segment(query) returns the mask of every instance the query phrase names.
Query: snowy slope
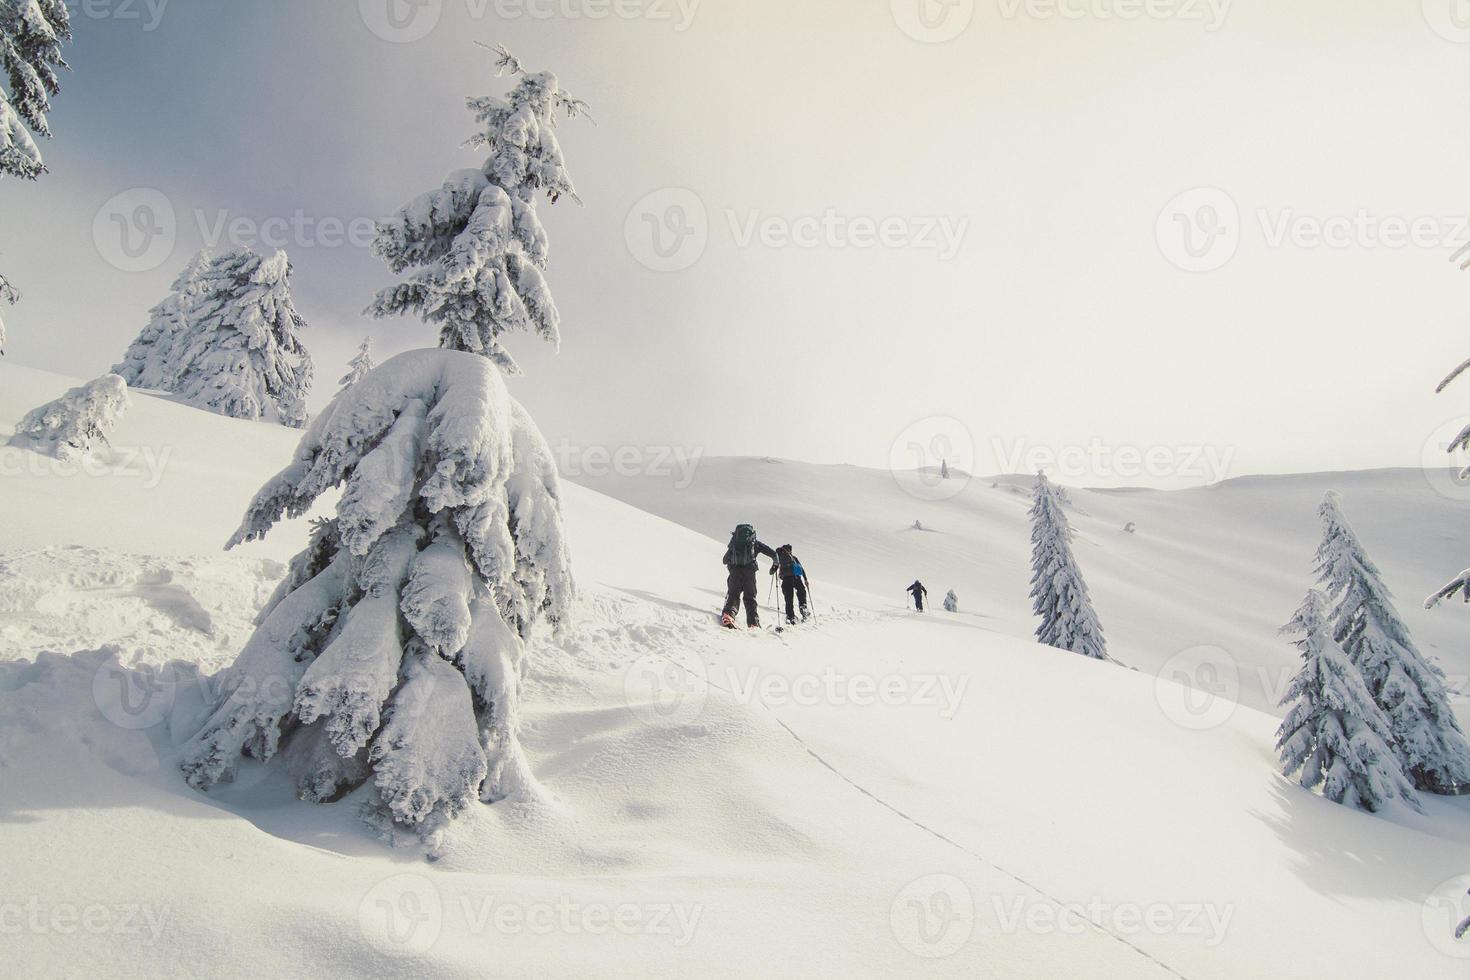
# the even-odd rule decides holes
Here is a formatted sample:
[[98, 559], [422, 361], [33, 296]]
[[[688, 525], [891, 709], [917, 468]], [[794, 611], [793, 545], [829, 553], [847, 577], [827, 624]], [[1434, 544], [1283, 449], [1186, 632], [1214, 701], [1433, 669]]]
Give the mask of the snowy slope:
[[[1321, 535], [1316, 510], [1329, 488], [1343, 492], [1343, 507], [1399, 600], [1399, 607], [1422, 649], [1462, 683], [1470, 679], [1470, 608], [1454, 604], [1426, 612], [1422, 599], [1470, 561], [1470, 502], [1464, 491], [1447, 493], [1443, 472], [1391, 470], [1238, 479], [1205, 489], [1178, 491], [1070, 489], [1069, 518], [1078, 534], [1075, 550], [1114, 653], [1144, 672], [1170, 674], [1205, 657], [1218, 666], [1237, 701], [1272, 713], [1296, 664], [1294, 649], [1277, 634], [1313, 582], [1312, 559]], [[793, 544], [819, 587], [827, 582], [865, 589], [905, 604], [903, 589], [917, 577], [930, 589], [933, 602], [954, 588], [964, 610], [1010, 636], [1029, 637], [1036, 626], [1029, 609], [1029, 479], [958, 477], [950, 500], [926, 500], [932, 476], [751, 458], [711, 458], [700, 461], [692, 481], [661, 475], [579, 478], [586, 486], [710, 536], [727, 535], [736, 522], [753, 521], [768, 542]], [[1470, 705], [1460, 702], [1461, 721], [1470, 722]]]
[[[1015, 607], [919, 618], [889, 599], [831, 584], [820, 593], [821, 627], [784, 636], [714, 630], [721, 543], [581, 488], [568, 487], [567, 510], [582, 594], [577, 624], [558, 642], [539, 642], [525, 699], [525, 740], [541, 793], [474, 812], [454, 829], [449, 850], [436, 864], [368, 838], [347, 801], [323, 808], [299, 804], [276, 770], [246, 767], [237, 783], [206, 797], [184, 788], [172, 756], [199, 708], [197, 663], [215, 669], [301, 535], [283, 527], [255, 554], [221, 557], [216, 549], [238, 520], [217, 498], [244, 499], [285, 460], [296, 437], [136, 395], [129, 439], [176, 448], [169, 508], [147, 508], [125, 472], [70, 477], [5, 470], [1, 540], [0, 837], [8, 885], [0, 906], [8, 976], [386, 975], [728, 975], [1032, 977], [1460, 976], [1450, 903], [1470, 866], [1470, 825], [1463, 801], [1429, 800], [1427, 813], [1366, 817], [1305, 794], [1273, 774], [1270, 717], [1243, 706], [1212, 729], [1180, 728], [1149, 675], [1085, 660], [1010, 637]], [[0, 432], [27, 407], [76, 382], [0, 366]], [[69, 525], [77, 501], [130, 520]], [[826, 498], [831, 511], [862, 512], [863, 498]], [[1115, 654], [1132, 663], [1148, 653], [1115, 636]], [[846, 577], [823, 555], [824, 583]]]

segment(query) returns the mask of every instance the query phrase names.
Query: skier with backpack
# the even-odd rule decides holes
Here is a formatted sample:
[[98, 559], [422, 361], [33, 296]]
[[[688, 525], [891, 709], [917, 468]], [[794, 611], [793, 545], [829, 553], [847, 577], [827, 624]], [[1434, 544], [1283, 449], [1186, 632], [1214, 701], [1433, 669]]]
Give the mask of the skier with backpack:
[[733, 532], [723, 561], [727, 569], [727, 595], [720, 624], [731, 629], [736, 629], [735, 615], [743, 599], [748, 629], [760, 628], [757, 589], [757, 555], [766, 555], [774, 562], [778, 561], [777, 553], [759, 540], [752, 524], [740, 524]]
[[776, 561], [769, 573], [775, 575], [779, 572], [782, 591], [785, 603], [786, 622], [791, 625], [795, 625], [797, 621], [794, 606], [799, 605], [801, 619], [804, 623], [810, 617], [805, 569], [793, 552], [792, 545], [784, 544], [778, 548]]
[[910, 586], [906, 590], [913, 598], [917, 611], [924, 612], [924, 600], [927, 595], [927, 589], [917, 580]]

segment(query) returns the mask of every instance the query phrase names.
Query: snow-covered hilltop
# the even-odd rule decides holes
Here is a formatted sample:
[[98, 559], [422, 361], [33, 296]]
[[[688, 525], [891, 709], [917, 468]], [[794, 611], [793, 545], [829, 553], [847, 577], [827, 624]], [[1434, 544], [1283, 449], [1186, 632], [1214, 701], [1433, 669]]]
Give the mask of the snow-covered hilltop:
[[[465, 977], [491, 972], [728, 975], [1031, 977], [1456, 976], [1464, 963], [1449, 956], [1454, 877], [1470, 865], [1465, 801], [1426, 796], [1424, 814], [1397, 807], [1373, 817], [1324, 801], [1275, 773], [1275, 717], [1242, 705], [1192, 728], [1185, 686], [1154, 676], [1117, 567], [1133, 569], [1130, 588], [1163, 596], [1166, 629], [1185, 630], [1185, 609], [1217, 621], [1177, 570], [1210, 549], [1180, 532], [1230, 508], [1262, 564], [1299, 551], [1295, 566], [1266, 575], [1263, 619], [1285, 622], [1269, 582], [1303, 591], [1316, 529], [1310, 517], [1283, 542], [1272, 538], [1295, 519], [1296, 493], [1256, 494], [1248, 484], [1174, 495], [1071, 493], [1082, 558], [1115, 657], [1138, 671], [1039, 646], [1028, 636], [1026, 494], [976, 485], [977, 499], [944, 511], [913, 504], [887, 474], [757, 461], [707, 461], [733, 488], [728, 501], [699, 503], [710, 535], [728, 532], [726, 506], [799, 548], [813, 575], [820, 627], [777, 636], [715, 630], [723, 543], [574, 485], [564, 489], [581, 593], [567, 637], [534, 641], [522, 703], [522, 744], [537, 785], [515, 803], [473, 809], [449, 828], [439, 861], [380, 845], [358, 822], [353, 804], [304, 805], [288, 773], [243, 760], [237, 782], [200, 795], [177, 772], [180, 744], [203, 720], [205, 678], [232, 661], [309, 527], [297, 520], [227, 556], [220, 551], [254, 490], [288, 458], [298, 434], [275, 425], [222, 418], [139, 391], [96, 465], [81, 470], [0, 449], [11, 525], [0, 561], [0, 733], [8, 888], [22, 933], [7, 937], [7, 959], [20, 975], [232, 973], [359, 977], [415, 970]], [[1334, 477], [1346, 493], [1381, 488], [1356, 522], [1392, 582], [1436, 578], [1376, 535], [1380, 524], [1423, 503], [1395, 473]], [[78, 382], [0, 363], [0, 420]], [[951, 581], [964, 600], [959, 614], [906, 612], [899, 590], [920, 572], [939, 596]], [[764, 512], [771, 495], [735, 497], [776, 472], [800, 493], [823, 491], [786, 512]], [[1256, 581], [1262, 571], [1246, 548], [1218, 558], [1223, 581]], [[892, 505], [903, 513], [858, 545], [841, 534], [844, 520], [876, 519]], [[981, 580], [960, 545], [986, 544], [1004, 587]], [[877, 568], [895, 575], [888, 594], [859, 590]], [[119, 523], [95, 513], [98, 498], [134, 517]], [[964, 528], [990, 537], [953, 542]], [[145, 460], [165, 460], [152, 481]]]

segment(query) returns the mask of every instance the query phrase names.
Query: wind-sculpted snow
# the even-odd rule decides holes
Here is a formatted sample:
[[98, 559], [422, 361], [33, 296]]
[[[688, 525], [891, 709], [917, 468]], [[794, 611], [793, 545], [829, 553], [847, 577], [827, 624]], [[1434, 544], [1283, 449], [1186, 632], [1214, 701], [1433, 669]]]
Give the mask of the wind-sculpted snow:
[[[240, 751], [267, 761], [284, 740], [307, 743], [286, 748], [303, 799], [334, 799], [372, 776], [377, 798], [365, 801], [365, 814], [376, 826], [409, 825], [433, 844], [450, 818], [478, 797], [492, 802], [525, 786], [527, 770], [516, 735], [516, 712], [526, 641], [542, 618], [559, 624], [573, 597], [557, 479], [549, 447], [486, 358], [437, 349], [399, 355], [343, 390], [306, 431], [292, 463], [258, 493], [229, 547], [262, 537], [284, 515], [301, 515], [328, 489], [342, 487], [335, 518], [318, 524], [306, 549], [295, 558], [259, 629], [233, 669], [243, 681], [188, 746], [183, 761], [191, 782], [202, 789], [228, 777]], [[243, 680], [277, 679], [272, 688]], [[327, 757], [328, 744], [342, 761]]]
[[122, 378], [114, 374], [107, 374], [84, 385], [69, 390], [59, 398], [28, 413], [17, 425], [12, 444], [64, 460], [79, 460], [89, 455], [99, 441], [104, 443], [128, 407], [127, 387]]

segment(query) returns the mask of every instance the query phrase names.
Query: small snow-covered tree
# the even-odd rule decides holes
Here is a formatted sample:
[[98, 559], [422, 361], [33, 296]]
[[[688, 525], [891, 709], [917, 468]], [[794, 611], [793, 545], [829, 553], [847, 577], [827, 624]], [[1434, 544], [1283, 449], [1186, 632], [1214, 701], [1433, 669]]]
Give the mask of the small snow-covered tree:
[[941, 479], [947, 480], [950, 479], [950, 474], [947, 462], [947, 460], [942, 458], [941, 461], [941, 470], [940, 475]]
[[1398, 797], [1418, 809], [1419, 803], [1393, 748], [1389, 721], [1375, 703], [1357, 668], [1332, 635], [1326, 597], [1313, 589], [1282, 632], [1294, 636], [1304, 664], [1292, 680], [1280, 704], [1289, 708], [1276, 736], [1284, 776], [1300, 773], [1298, 782], [1308, 790], [1320, 785], [1325, 798], [1372, 812], [1380, 810], [1388, 801]]
[[539, 621], [561, 622], [574, 592], [563, 534], [556, 465], [548, 445], [488, 359], [462, 352], [437, 350], [400, 354], [339, 393], [304, 434], [294, 461], [259, 492], [229, 546], [262, 537], [282, 516], [301, 516], [329, 488], [343, 487], [334, 518], [316, 526], [309, 547], [292, 562], [286, 580], [261, 613], [257, 630], [222, 680], [223, 700], [185, 749], [182, 764], [189, 783], [203, 790], [231, 776], [242, 753], [264, 761], [283, 751], [304, 800], [331, 801], [371, 781], [364, 814], [384, 831], [409, 827], [434, 846], [447, 822], [476, 799], [491, 803], [526, 788], [529, 776], [516, 734], [519, 688], [528, 638]]
[[1374, 564], [1341, 509], [1341, 497], [1329, 491], [1319, 509], [1324, 536], [1316, 556], [1319, 579], [1333, 604], [1330, 619], [1334, 638], [1360, 672], [1372, 697], [1388, 719], [1394, 748], [1405, 771], [1420, 790], [1443, 793], [1470, 782], [1470, 748], [1450, 707], [1444, 672], [1418, 650]]
[[125, 381], [116, 374], [106, 374], [84, 385], [69, 390], [59, 398], [28, 413], [18, 425], [11, 441], [15, 445], [66, 460], [82, 459], [91, 452], [96, 442], [107, 443], [107, 437], [128, 406]]
[[1042, 619], [1035, 635], [1039, 642], [1097, 659], [1108, 659], [1101, 625], [1093, 608], [1088, 590], [1071, 548], [1073, 534], [1063, 509], [1061, 495], [1042, 472], [1038, 477], [1029, 514], [1032, 524], [1032, 562], [1031, 595], [1034, 613]]
[[59, 70], [67, 68], [61, 54], [61, 47], [71, 39], [69, 12], [65, 0], [0, 0], [0, 65], [9, 80], [6, 88], [0, 90], [0, 173], [33, 180], [47, 169], [34, 137], [49, 138], [51, 134], [46, 117], [50, 109], [50, 98], [59, 92]]
[[440, 329], [440, 347], [484, 354], [510, 375], [519, 371], [503, 344], [503, 336], [510, 331], [531, 331], [555, 345], [559, 344], [559, 314], [543, 274], [548, 262], [548, 238], [536, 212], [537, 196], [543, 192], [554, 202], [563, 195], [577, 199], [553, 129], [557, 111], [573, 116], [585, 115], [585, 104], [565, 94], [551, 72], [525, 73], [520, 63], [501, 47], [498, 62], [501, 73], [522, 76], [506, 98], [482, 97], [467, 100], [482, 129], [470, 142], [490, 152], [481, 168], [453, 172], [439, 189], [423, 194], [379, 226], [374, 248], [404, 280], [380, 292], [367, 313], [380, 317], [416, 313]]
[[312, 362], [298, 334], [307, 325], [292, 304], [290, 285], [292, 267], [284, 250], [264, 258], [245, 248], [218, 255], [199, 272], [196, 288], [199, 293], [187, 308], [188, 330], [172, 347], [173, 372], [160, 386], [181, 396], [188, 403], [223, 415], [247, 419], [264, 419], [299, 428], [306, 422], [305, 399], [312, 383]]
[[113, 367], [113, 372], [123, 377], [129, 386], [137, 388], [165, 388], [177, 374], [180, 341], [189, 335], [191, 309], [201, 294], [202, 275], [211, 263], [210, 253], [203, 249], [191, 259], [173, 283], [170, 294], [151, 310], [148, 323], [127, 350], [123, 361]]
[[357, 382], [374, 368], [371, 349], [371, 336], [364, 338], [356, 355], [350, 360], [348, 373], [339, 382], [340, 387], [348, 387]]
[[958, 612], [958, 598], [954, 590], [949, 590], [946, 595], [943, 601], [943, 607], [945, 611], [952, 613]]

